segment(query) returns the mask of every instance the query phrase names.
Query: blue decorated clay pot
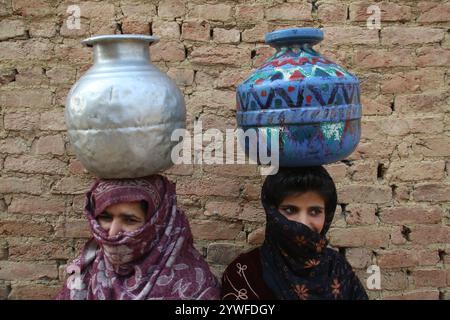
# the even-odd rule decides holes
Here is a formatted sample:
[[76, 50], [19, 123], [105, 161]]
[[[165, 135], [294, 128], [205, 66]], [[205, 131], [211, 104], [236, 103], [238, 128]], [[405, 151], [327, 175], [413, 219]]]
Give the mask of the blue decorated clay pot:
[[[279, 152], [279, 166], [306, 166], [328, 164], [343, 159], [352, 153], [359, 142], [361, 129], [360, 122], [361, 117], [360, 88], [357, 77], [333, 62], [323, 57], [311, 47], [323, 40], [323, 33], [320, 29], [310, 28], [297, 28], [276, 31], [266, 34], [266, 43], [276, 48], [276, 52], [259, 68], [254, 71], [237, 89], [237, 125], [244, 130], [254, 128], [260, 131], [264, 140], [269, 141], [269, 136], [278, 132]], [[248, 155], [249, 144], [244, 147]]]

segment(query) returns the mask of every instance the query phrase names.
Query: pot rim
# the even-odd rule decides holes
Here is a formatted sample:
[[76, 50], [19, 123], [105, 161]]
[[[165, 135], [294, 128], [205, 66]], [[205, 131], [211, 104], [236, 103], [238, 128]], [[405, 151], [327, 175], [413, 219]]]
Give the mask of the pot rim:
[[159, 42], [160, 38], [156, 36], [145, 35], [137, 34], [118, 34], [116, 35], [103, 35], [93, 36], [85, 39], [81, 41], [82, 44], [89, 47], [102, 42], [109, 42], [121, 40], [137, 40], [147, 42], [150, 44], [153, 44]]

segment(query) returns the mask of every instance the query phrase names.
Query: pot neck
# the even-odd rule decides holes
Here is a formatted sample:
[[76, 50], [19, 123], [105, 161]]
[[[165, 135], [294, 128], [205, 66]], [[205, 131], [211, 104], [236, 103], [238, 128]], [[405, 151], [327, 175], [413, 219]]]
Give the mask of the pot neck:
[[104, 35], [102, 36], [97, 36], [83, 40], [82, 43], [93, 48], [94, 62], [96, 64], [107, 64], [119, 61], [124, 62], [141, 64], [142, 63], [149, 63], [150, 59], [149, 44], [158, 42], [159, 38], [151, 36], [137, 35]]
[[313, 45], [312, 45], [308, 43], [287, 43], [274, 46], [276, 45], [273, 46], [275, 49], [277, 53], [284, 51], [290, 51], [288, 50], [299, 51], [304, 51], [308, 53], [318, 53], [313, 49]]
[[94, 59], [94, 63], [98, 64], [109, 63], [119, 60], [124, 61], [139, 63], [146, 63], [150, 62], [150, 55], [148, 43], [144, 43], [139, 41], [127, 41], [122, 40], [118, 41], [105, 42], [94, 44], [93, 49]]

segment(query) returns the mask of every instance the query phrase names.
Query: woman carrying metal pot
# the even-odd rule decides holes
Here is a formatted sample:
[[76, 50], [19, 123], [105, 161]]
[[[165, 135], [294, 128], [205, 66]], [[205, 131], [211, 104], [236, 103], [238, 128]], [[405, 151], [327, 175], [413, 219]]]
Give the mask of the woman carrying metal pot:
[[194, 248], [192, 235], [186, 215], [176, 205], [175, 185], [161, 175], [154, 175], [143, 178], [123, 179], [98, 179], [86, 194], [84, 213], [88, 220], [93, 237], [86, 244], [80, 256], [67, 266], [68, 273], [73, 273], [68, 279], [56, 299], [65, 300], [94, 300], [99, 299], [106, 300], [185, 299], [218, 299], [220, 295], [219, 283], [198, 251]]

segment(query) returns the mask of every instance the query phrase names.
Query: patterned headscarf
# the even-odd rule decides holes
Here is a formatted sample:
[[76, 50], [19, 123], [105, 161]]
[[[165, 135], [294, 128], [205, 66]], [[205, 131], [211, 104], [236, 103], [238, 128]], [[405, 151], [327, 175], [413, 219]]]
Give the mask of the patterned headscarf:
[[316, 299], [367, 299], [367, 296], [361, 284], [349, 265], [340, 254], [331, 249], [327, 248], [327, 241], [325, 235], [328, 230], [334, 215], [334, 211], [327, 214], [324, 227], [320, 234], [312, 230], [304, 224], [289, 220], [279, 212], [277, 207], [267, 202], [267, 196], [263, 190], [261, 198], [266, 214], [266, 229], [265, 240], [261, 248], [261, 257], [263, 269], [263, 277], [265, 282], [279, 300], [292, 300], [299, 299], [303, 300]]
[[[219, 284], [203, 258], [193, 246], [193, 241], [187, 217], [176, 205], [175, 185], [159, 174], [143, 178], [131, 179], [97, 180], [86, 194], [85, 214], [89, 222], [93, 237], [85, 246], [81, 255], [66, 268], [68, 273], [74, 272], [56, 299], [106, 299], [110, 300], [123, 299], [219, 299]], [[96, 219], [97, 215], [110, 205], [122, 202], [143, 201], [148, 202], [147, 219], [144, 225], [138, 229], [130, 232], [122, 232], [112, 236], [100, 226]]]

